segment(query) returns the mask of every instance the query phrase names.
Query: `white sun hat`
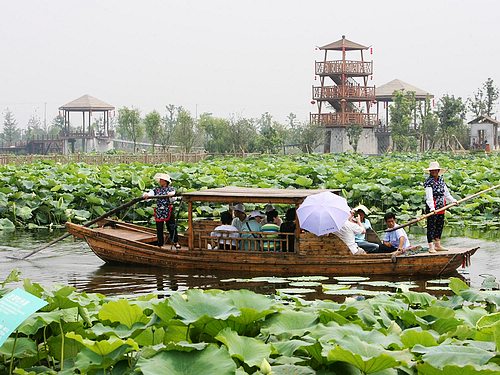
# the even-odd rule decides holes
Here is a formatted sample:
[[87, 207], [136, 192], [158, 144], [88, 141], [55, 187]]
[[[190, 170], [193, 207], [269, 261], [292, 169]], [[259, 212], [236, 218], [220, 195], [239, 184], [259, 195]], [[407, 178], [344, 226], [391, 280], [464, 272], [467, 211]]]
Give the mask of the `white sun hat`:
[[428, 172], [432, 170], [439, 170], [439, 173], [437, 174], [441, 175], [445, 173], [447, 169], [443, 168], [440, 167], [439, 162], [435, 161], [431, 161], [428, 168], [423, 168], [425, 169], [423, 170]]
[[365, 215], [369, 215], [371, 212], [367, 207], [361, 204], [360, 204], [354, 208], [353, 211], [357, 212], [359, 210], [363, 211]]
[[154, 180], [158, 182], [158, 184], [160, 180], [164, 180], [168, 182], [169, 183], [171, 183], [171, 178], [168, 174], [164, 173], [156, 173], [154, 176]]

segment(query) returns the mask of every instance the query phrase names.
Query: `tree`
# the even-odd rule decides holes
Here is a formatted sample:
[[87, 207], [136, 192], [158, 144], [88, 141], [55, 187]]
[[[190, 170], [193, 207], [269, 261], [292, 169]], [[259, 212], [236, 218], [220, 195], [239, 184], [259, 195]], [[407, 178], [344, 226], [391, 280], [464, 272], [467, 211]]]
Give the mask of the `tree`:
[[489, 77], [486, 82], [483, 84], [483, 88], [485, 92], [485, 113], [488, 117], [492, 117], [496, 103], [499, 98], [499, 89], [493, 85], [493, 80]]
[[200, 133], [197, 128], [196, 122], [187, 110], [181, 109], [178, 114], [177, 122], [173, 130], [173, 136], [177, 144], [181, 146], [186, 153], [191, 152], [192, 148], [196, 145], [200, 137]]
[[45, 131], [42, 129], [40, 120], [36, 113], [33, 113], [28, 121], [27, 126], [27, 139], [31, 139], [46, 135], [45, 134]]
[[123, 107], [119, 111], [117, 131], [125, 138], [133, 141], [133, 151], [136, 152], [136, 145], [138, 140], [142, 137], [143, 133], [143, 128], [141, 122], [140, 113], [138, 109]]
[[460, 97], [456, 98], [452, 95], [445, 95], [439, 100], [437, 113], [440, 123], [440, 127], [439, 136], [445, 148], [452, 148], [451, 141], [454, 137], [463, 136], [466, 106]]
[[230, 141], [231, 147], [232, 152], [243, 152], [241, 153], [249, 152], [253, 152], [258, 151], [257, 146], [258, 141], [259, 137], [258, 131], [255, 120], [251, 119], [231, 116], [229, 120], [230, 131], [231, 135]]
[[292, 134], [292, 143], [300, 149], [304, 153], [313, 153], [316, 148], [322, 143], [323, 139], [323, 128], [316, 124], [309, 122], [304, 122], [300, 123], [294, 123], [291, 130]]
[[422, 108], [420, 105], [420, 135], [423, 141], [422, 144], [422, 151], [433, 148], [436, 140], [436, 136], [439, 128], [439, 120], [435, 112], [431, 110], [430, 99], [426, 98], [424, 105], [424, 109], [422, 112]]
[[4, 118], [3, 127], [3, 131], [1, 135], [2, 140], [9, 146], [19, 140], [20, 140], [21, 134], [20, 130], [17, 126], [17, 121], [16, 121], [12, 112], [8, 107], [5, 111]]
[[161, 115], [155, 110], [145, 116], [144, 123], [145, 131], [149, 139], [152, 144], [152, 151], [154, 154], [155, 148], [155, 144], [159, 137], [162, 130], [161, 124], [162, 122]]
[[159, 136], [159, 143], [162, 147], [163, 151], [168, 151], [169, 146], [172, 142], [174, 128], [177, 121], [178, 114], [182, 107], [177, 107], [172, 104], [168, 104], [170, 105], [166, 105], [166, 115], [162, 118], [161, 129]]
[[272, 115], [267, 112], [265, 112], [258, 121], [259, 135], [258, 146], [261, 152], [276, 153], [284, 144], [285, 133], [282, 125], [272, 119]]
[[410, 125], [412, 121], [412, 114], [416, 107], [415, 93], [411, 92], [395, 91], [393, 95], [393, 104], [390, 109], [390, 117], [391, 135], [395, 150], [404, 151], [415, 150], [418, 143], [416, 137], [410, 133]]
[[231, 148], [233, 147], [232, 137], [233, 137], [230, 121], [226, 119], [213, 117], [210, 113], [205, 113], [200, 116], [199, 125], [203, 130], [205, 135], [204, 146], [207, 151], [211, 153], [224, 153], [231, 152]]
[[346, 130], [349, 143], [355, 152], [357, 152], [358, 143], [363, 130], [362, 126], [357, 124], [352, 124], [348, 126]]
[[466, 100], [467, 109], [471, 112], [477, 117], [484, 115], [492, 118], [494, 112], [494, 108], [499, 98], [499, 89], [495, 87], [492, 79], [488, 78], [478, 90], [474, 93], [474, 97]]
[[58, 114], [52, 121], [50, 127], [49, 125], [48, 134], [49, 134], [54, 136], [59, 134], [60, 133], [64, 130], [64, 118], [62, 115]]

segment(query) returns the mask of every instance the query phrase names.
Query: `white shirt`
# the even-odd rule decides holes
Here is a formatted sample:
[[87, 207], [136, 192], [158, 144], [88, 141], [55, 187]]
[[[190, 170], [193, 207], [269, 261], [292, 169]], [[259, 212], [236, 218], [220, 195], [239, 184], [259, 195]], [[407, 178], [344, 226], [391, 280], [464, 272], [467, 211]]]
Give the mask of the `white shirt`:
[[[219, 240], [219, 244], [223, 245], [230, 242], [225, 238], [238, 238], [239, 236], [238, 230], [235, 226], [231, 225], [224, 224], [216, 227], [213, 232], [211, 232], [210, 236], [215, 237], [221, 237], [221, 240]], [[236, 246], [236, 241], [232, 239], [231, 244], [232, 246]]]
[[350, 221], [346, 221], [346, 222], [340, 230], [334, 234], [338, 236], [349, 248], [352, 254], [356, 254], [360, 250], [355, 241], [355, 235], [363, 233], [364, 228], [355, 223]]
[[[426, 203], [429, 208], [431, 211], [435, 210], [435, 207], [433, 193], [432, 187], [426, 187], [425, 190], [426, 199]], [[446, 202], [453, 203], [457, 201], [455, 198], [453, 198], [446, 185], [445, 184], [444, 191], [444, 195]]]

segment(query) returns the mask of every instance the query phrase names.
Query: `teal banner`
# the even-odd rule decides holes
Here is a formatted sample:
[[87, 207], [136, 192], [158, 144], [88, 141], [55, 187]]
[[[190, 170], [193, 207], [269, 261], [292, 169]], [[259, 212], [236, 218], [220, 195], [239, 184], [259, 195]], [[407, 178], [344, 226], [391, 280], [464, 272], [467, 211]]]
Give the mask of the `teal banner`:
[[17, 288], [0, 299], [0, 345], [1, 347], [13, 331], [25, 320], [31, 315], [47, 304], [45, 301], [21, 289]]

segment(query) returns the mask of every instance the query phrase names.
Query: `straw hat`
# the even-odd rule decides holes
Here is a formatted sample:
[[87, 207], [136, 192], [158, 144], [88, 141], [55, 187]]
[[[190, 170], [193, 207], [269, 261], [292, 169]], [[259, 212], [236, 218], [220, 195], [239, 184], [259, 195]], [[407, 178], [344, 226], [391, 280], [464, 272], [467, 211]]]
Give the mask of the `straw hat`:
[[439, 162], [435, 161], [431, 161], [428, 168], [423, 168], [425, 169], [423, 170], [428, 172], [432, 170], [439, 170], [438, 176], [444, 174], [447, 169], [443, 168], [440, 167]]
[[371, 212], [367, 207], [361, 204], [360, 204], [354, 208], [353, 211], [357, 212], [359, 210], [363, 211], [365, 215], [369, 215]]
[[169, 183], [171, 183], [171, 178], [168, 174], [164, 173], [156, 173], [154, 176], [154, 180], [158, 182], [158, 184], [160, 180], [164, 180], [168, 182]]

